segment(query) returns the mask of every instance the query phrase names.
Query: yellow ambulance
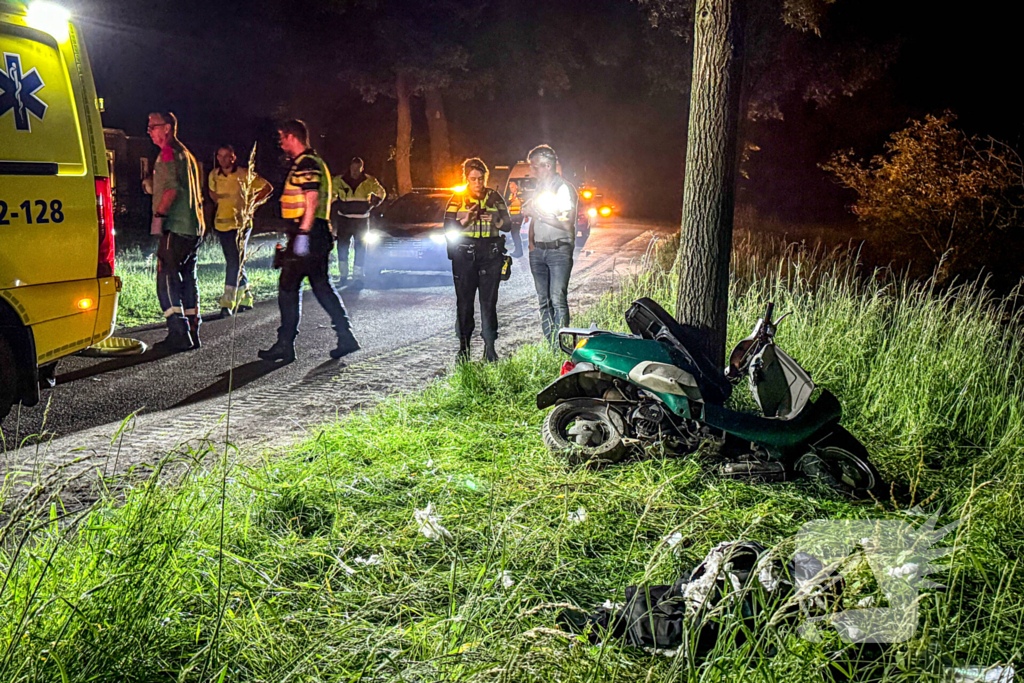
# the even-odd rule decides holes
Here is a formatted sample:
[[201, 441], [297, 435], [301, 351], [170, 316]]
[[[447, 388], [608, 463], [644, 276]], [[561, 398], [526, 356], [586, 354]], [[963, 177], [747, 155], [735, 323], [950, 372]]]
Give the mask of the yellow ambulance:
[[0, 420], [16, 402], [31, 406], [38, 402], [40, 378], [52, 377], [57, 360], [103, 340], [112, 334], [121, 282], [114, 274], [114, 232], [111, 193], [101, 120], [90, 65], [81, 36], [61, 6], [45, 2], [25, 4], [0, 0], [0, 231]]

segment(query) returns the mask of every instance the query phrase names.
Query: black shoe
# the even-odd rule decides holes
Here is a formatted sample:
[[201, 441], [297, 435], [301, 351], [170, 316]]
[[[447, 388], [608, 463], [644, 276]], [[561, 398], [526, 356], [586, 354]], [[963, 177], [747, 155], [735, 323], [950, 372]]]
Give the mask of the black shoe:
[[491, 341], [485, 341], [484, 356], [484, 360], [488, 362], [498, 362], [498, 356], [495, 349], [495, 342]]
[[223, 306], [220, 310], [220, 316], [222, 319], [232, 317], [233, 314], [231, 309]]
[[361, 349], [360, 344], [350, 332], [343, 336], [339, 335], [337, 347], [329, 352], [330, 357], [334, 359], [338, 359]]
[[199, 329], [202, 323], [201, 318], [197, 315], [191, 315], [187, 317], [188, 323], [188, 328], [190, 343], [190, 349], [194, 350], [201, 348], [201, 343], [199, 333]]
[[470, 351], [471, 343], [470, 339], [466, 339], [460, 338], [460, 348], [456, 358], [456, 363], [468, 362], [470, 359]]
[[248, 311], [253, 310], [253, 307], [248, 305], [240, 304], [237, 307], [237, 312], [240, 312], [239, 313]]
[[295, 359], [295, 353], [293, 344], [284, 342], [279, 340], [270, 349], [264, 350], [259, 350], [257, 355], [260, 359], [273, 362], [280, 361], [284, 361], [284, 363], [292, 363]]
[[168, 335], [161, 341], [155, 345], [164, 350], [175, 352], [189, 350], [192, 348], [192, 343], [189, 333], [187, 321], [183, 318], [173, 317], [167, 319], [168, 331]]

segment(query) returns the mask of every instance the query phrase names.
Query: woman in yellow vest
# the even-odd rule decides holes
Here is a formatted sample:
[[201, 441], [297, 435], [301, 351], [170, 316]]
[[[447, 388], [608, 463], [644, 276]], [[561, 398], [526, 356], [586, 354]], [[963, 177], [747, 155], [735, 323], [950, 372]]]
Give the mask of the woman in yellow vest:
[[498, 329], [497, 310], [498, 289], [505, 260], [505, 240], [499, 233], [511, 230], [512, 223], [505, 201], [498, 192], [486, 187], [489, 170], [480, 158], [470, 158], [463, 163], [464, 190], [452, 196], [446, 208], [445, 227], [457, 301], [457, 326], [460, 348], [457, 358], [461, 362], [469, 359], [471, 337], [474, 330], [474, 298], [479, 294], [482, 330], [481, 335], [485, 343], [484, 358], [490, 362], [498, 360], [495, 345]]
[[[216, 207], [214, 226], [225, 256], [226, 268], [224, 293], [220, 300], [221, 317], [229, 317], [236, 311], [241, 312], [253, 308], [253, 298], [249, 290], [244, 266], [241, 256], [249, 237], [252, 225], [245, 226], [240, 240], [238, 231], [243, 201], [241, 185], [247, 170], [239, 168], [234, 150], [231, 145], [223, 145], [217, 149], [215, 168], [209, 173], [208, 184], [209, 192]], [[257, 193], [256, 202], [260, 201], [272, 192], [272, 186], [257, 175], [252, 186]]]

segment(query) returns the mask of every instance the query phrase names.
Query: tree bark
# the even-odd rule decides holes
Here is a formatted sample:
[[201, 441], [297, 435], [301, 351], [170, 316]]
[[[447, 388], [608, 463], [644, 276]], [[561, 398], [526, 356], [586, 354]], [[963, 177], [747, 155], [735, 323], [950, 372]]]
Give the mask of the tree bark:
[[695, 11], [693, 72], [691, 86], [680, 245], [676, 266], [679, 276], [675, 316], [682, 323], [696, 328], [704, 345], [703, 352], [720, 366], [724, 366], [728, 306], [729, 268], [732, 240], [737, 160], [737, 135], [743, 60], [744, 0], [697, 0]]
[[403, 195], [412, 191], [411, 167], [410, 161], [412, 142], [412, 129], [409, 86], [406, 74], [400, 71], [396, 77], [397, 119], [397, 135], [394, 155], [396, 166], [398, 189], [399, 195]]
[[429, 88], [424, 92], [427, 119], [429, 132], [432, 168], [434, 185], [441, 187], [449, 185], [452, 178], [450, 143], [449, 133], [444, 104], [443, 96], [440, 90], [436, 88]]

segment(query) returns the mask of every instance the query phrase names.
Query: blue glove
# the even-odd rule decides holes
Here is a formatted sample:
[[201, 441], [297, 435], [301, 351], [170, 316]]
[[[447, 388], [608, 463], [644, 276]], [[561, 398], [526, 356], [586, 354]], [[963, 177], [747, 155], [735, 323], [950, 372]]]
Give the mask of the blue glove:
[[293, 245], [293, 253], [297, 256], [305, 256], [309, 254], [309, 235], [301, 233], [295, 237]]

